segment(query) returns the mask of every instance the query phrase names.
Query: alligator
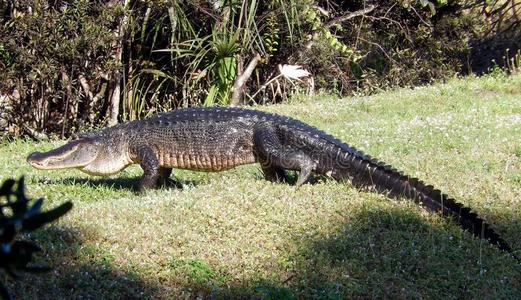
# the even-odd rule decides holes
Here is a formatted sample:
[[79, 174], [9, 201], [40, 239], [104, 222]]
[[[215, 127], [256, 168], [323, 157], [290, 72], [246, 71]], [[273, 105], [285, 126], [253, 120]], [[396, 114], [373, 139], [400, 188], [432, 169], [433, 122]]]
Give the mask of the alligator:
[[56, 149], [44, 153], [34, 152], [28, 156], [27, 163], [40, 170], [75, 168], [92, 175], [114, 175], [132, 164], [139, 164], [144, 172], [139, 185], [140, 191], [165, 184], [174, 168], [204, 171], [222, 171], [244, 164], [259, 163], [266, 179], [272, 181], [287, 181], [287, 170], [298, 171], [296, 187], [306, 183], [312, 174], [323, 175], [339, 181], [351, 181], [354, 186], [368, 187], [392, 197], [405, 197], [423, 205], [426, 209], [454, 219], [464, 229], [484, 239], [515, 256], [510, 246], [482, 219], [475, 213], [445, 194], [420, 180], [406, 175], [314, 127], [290, 117], [242, 108], [192, 108], [157, 114], [147, 119], [133, 121], [106, 128], [94, 133], [85, 134]]

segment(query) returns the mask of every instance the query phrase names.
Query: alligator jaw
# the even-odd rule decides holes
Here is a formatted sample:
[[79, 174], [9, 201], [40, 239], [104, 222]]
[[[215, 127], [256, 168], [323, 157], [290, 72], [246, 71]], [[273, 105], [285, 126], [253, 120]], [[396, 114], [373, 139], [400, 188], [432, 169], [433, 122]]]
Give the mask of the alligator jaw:
[[28, 163], [35, 168], [43, 170], [49, 170], [71, 168], [82, 168], [95, 160], [98, 152], [96, 146], [91, 141], [85, 140], [75, 140], [53, 150], [44, 153], [38, 152], [31, 153], [27, 158]]

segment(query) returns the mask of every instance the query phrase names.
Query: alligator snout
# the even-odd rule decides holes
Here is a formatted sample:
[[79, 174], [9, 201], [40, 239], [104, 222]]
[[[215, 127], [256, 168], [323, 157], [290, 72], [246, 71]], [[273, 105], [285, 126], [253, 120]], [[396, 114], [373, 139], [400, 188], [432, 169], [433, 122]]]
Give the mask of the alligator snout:
[[35, 166], [40, 165], [42, 156], [42, 153], [40, 152], [33, 152], [27, 157], [27, 161], [30, 165]]

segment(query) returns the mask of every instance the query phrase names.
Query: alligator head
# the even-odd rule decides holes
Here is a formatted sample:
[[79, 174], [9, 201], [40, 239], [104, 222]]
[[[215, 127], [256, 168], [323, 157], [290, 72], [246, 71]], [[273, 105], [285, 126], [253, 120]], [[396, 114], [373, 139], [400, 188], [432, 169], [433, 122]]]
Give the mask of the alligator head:
[[112, 175], [122, 170], [131, 163], [126, 151], [114, 140], [91, 137], [84, 137], [77, 140], [74, 140], [62, 146], [47, 152], [35, 152], [30, 154], [27, 158], [27, 162], [32, 166], [38, 169], [45, 170], [49, 170], [75, 168], [92, 175]]

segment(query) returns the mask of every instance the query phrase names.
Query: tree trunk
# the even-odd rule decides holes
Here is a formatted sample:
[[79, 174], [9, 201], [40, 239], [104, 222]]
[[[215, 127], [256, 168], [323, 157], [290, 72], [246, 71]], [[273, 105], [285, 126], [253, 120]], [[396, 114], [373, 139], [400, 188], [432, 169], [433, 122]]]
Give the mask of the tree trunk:
[[230, 103], [231, 106], [238, 106], [241, 102], [242, 97], [244, 90], [244, 86], [249, 78], [250, 78], [253, 72], [257, 65], [262, 59], [260, 54], [256, 53], [255, 55], [249, 63], [243, 73], [239, 75], [236, 79], [232, 89], [232, 97]]
[[[113, 74], [112, 80], [113, 82], [113, 89], [109, 101], [109, 114], [108, 125], [111, 126], [116, 125], [118, 122], [119, 112], [121, 100], [122, 86], [122, 78], [120, 70], [116, 70]], [[126, 32], [128, 27], [129, 13], [128, 7], [129, 7], [130, 0], [124, 0], [124, 15], [115, 32], [117, 38], [113, 45], [113, 52], [112, 56], [114, 61], [124, 65], [122, 58], [124, 43]], [[120, 0], [117, 1], [119, 4]]]
[[70, 78], [64, 70], [61, 71], [62, 80], [62, 84], [65, 85], [66, 93], [65, 105], [64, 112], [63, 121], [62, 125], [60, 138], [64, 139], [66, 131], [66, 128], [68, 128], [68, 119], [70, 108], [71, 103], [70, 103], [72, 96], [72, 86]]
[[114, 86], [110, 97], [108, 126], [113, 126], [117, 124], [118, 122], [119, 110], [121, 94], [121, 76], [119, 71], [115, 71], [113, 77]]

